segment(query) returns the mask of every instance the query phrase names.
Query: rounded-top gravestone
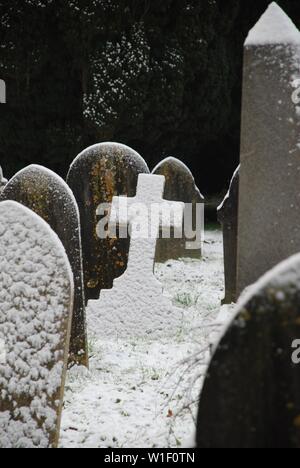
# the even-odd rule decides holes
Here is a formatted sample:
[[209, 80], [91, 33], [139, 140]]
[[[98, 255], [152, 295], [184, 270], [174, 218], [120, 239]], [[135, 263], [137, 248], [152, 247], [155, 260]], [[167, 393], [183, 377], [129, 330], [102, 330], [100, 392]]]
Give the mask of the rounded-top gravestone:
[[197, 447], [202, 448], [300, 448], [300, 360], [294, 346], [300, 345], [300, 255], [298, 254], [276, 267], [251, 288], [238, 307], [235, 315], [217, 347], [209, 367], [200, 399], [197, 435]]
[[112, 289], [114, 279], [120, 276], [126, 270], [129, 248], [129, 238], [123, 240], [117, 236], [113, 238], [99, 238], [97, 226], [101, 218], [98, 211], [99, 206], [111, 204], [113, 197], [122, 195], [130, 197], [134, 197], [136, 193], [138, 174], [143, 173], [149, 173], [149, 169], [141, 156], [127, 146], [115, 143], [101, 143], [86, 149], [75, 159], [71, 166], [66, 180], [73, 191], [78, 203], [81, 219], [85, 291], [87, 300], [97, 300], [102, 289]]
[[186, 257], [197, 258], [201, 258], [202, 250], [204, 222], [204, 198], [197, 187], [193, 175], [187, 166], [181, 161], [172, 157], [168, 157], [157, 165], [152, 172], [155, 175], [162, 175], [166, 179], [164, 195], [164, 199], [172, 201], [184, 202], [186, 204], [183, 229], [183, 235], [180, 239], [172, 237], [171, 239], [160, 238], [157, 243], [156, 262], [162, 263], [170, 259], [177, 259]]
[[15, 202], [7, 201], [0, 203], [0, 428], [0, 448], [57, 448], [58, 442], [66, 372], [67, 366], [74, 293], [73, 277], [70, 265], [62, 243], [46, 222], [29, 209]]
[[70, 365], [74, 363], [88, 366], [88, 358], [85, 315], [85, 308], [80, 230], [80, 224], [78, 208], [72, 192], [66, 183], [58, 176], [53, 172], [41, 166], [32, 165], [17, 173], [9, 182], [4, 189], [1, 195], [1, 200], [13, 200], [22, 204], [33, 211], [46, 221], [58, 236], [63, 244], [68, 256], [73, 271], [75, 287], [74, 307], [70, 349]]

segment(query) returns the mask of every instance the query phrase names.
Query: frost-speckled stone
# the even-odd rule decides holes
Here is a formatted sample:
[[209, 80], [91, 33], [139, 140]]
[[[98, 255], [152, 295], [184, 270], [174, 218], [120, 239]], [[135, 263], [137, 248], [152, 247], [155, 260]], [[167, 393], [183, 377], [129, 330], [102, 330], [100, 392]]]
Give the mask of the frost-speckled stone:
[[69, 362], [71, 366], [75, 364], [88, 366], [88, 356], [85, 313], [85, 304], [83, 276], [80, 223], [79, 211], [76, 201], [72, 192], [64, 180], [52, 171], [42, 166], [36, 165], [30, 165], [16, 174], [8, 183], [4, 189], [1, 196], [2, 200], [12, 200], [22, 204], [33, 211], [46, 221], [59, 237], [67, 253], [73, 273], [75, 289], [74, 300], [74, 306], [72, 324]]
[[293, 361], [293, 342], [300, 338], [300, 255], [298, 254], [280, 264], [259, 280], [257, 284], [251, 286], [239, 304], [230, 323], [226, 325], [223, 335], [216, 348], [207, 373], [201, 395], [198, 418], [197, 444], [198, 448], [300, 448], [300, 365]]
[[288, 257], [300, 251], [300, 226], [299, 222], [300, 206], [300, 109], [298, 102], [300, 59], [300, 32], [290, 25], [291, 35], [287, 33], [287, 25], [292, 23], [282, 11], [276, 15], [276, 29], [272, 21], [272, 10], [279, 11], [273, 6], [264, 17], [263, 25], [269, 24], [270, 28], [268, 40], [256, 41], [254, 36], [261, 36], [261, 21], [254, 27], [249, 40], [245, 43], [241, 144], [239, 191], [237, 275], [237, 295], [267, 271]]
[[73, 277], [67, 256], [58, 237], [42, 219], [24, 206], [12, 201], [0, 202], [0, 343], [1, 347], [0, 360], [0, 448], [38, 448], [55, 447], [58, 441], [65, 376], [67, 363], [73, 302]]
[[128, 239], [113, 238], [107, 239], [99, 239], [96, 229], [100, 218], [97, 214], [98, 205], [105, 203], [110, 204], [114, 196], [125, 195], [129, 197], [135, 196], [138, 176], [141, 173], [150, 173], [147, 165], [141, 156], [131, 148], [121, 144], [108, 142], [94, 145], [86, 149], [76, 157], [71, 166], [67, 177], [67, 181], [73, 192], [78, 203], [81, 220], [84, 276], [86, 300], [99, 299], [100, 289], [108, 289], [112, 287], [114, 279], [120, 276], [126, 269], [129, 247]]
[[[129, 206], [145, 205], [149, 208], [148, 212], [142, 210], [137, 216], [133, 213], [129, 221], [135, 235], [131, 237], [128, 264], [126, 272], [114, 281], [113, 289], [101, 291], [99, 301], [89, 301], [87, 312], [88, 321], [92, 332], [99, 336], [107, 337], [109, 336], [127, 338], [137, 336], [154, 338], [176, 333], [182, 324], [182, 311], [174, 307], [169, 299], [163, 295], [162, 284], [154, 277], [154, 265], [156, 246], [160, 224], [163, 229], [169, 227], [170, 221], [163, 216], [159, 219], [152, 219], [150, 208], [155, 203], [162, 208], [164, 204], [172, 205], [174, 214], [173, 224], [176, 229], [181, 226], [183, 217], [184, 203], [172, 202], [166, 202], [162, 199], [165, 181], [163, 176], [140, 174], [138, 181], [137, 194], [135, 198], [127, 200]], [[135, 223], [141, 227], [142, 233], [146, 224], [151, 229], [152, 236], [148, 238], [139, 237], [134, 228]], [[122, 225], [127, 222], [125, 218], [113, 219], [117, 210], [112, 209], [112, 222], [118, 222]], [[117, 196], [113, 201], [113, 206], [118, 202]]]
[[[186, 229], [186, 233], [183, 229], [183, 236], [179, 239], [174, 238], [168, 239], [158, 239], [156, 253], [156, 262], [162, 263], [170, 259], [189, 258], [193, 258], [200, 259], [202, 255], [202, 250], [204, 239], [204, 198], [195, 183], [195, 180], [191, 171], [182, 161], [172, 157], [168, 157], [159, 163], [154, 169], [152, 173], [156, 175], [163, 175], [166, 179], [164, 194], [164, 198], [167, 200], [184, 202], [186, 206], [185, 210], [187, 215], [182, 227]], [[192, 207], [192, 226], [185, 224], [186, 220], [191, 216], [191, 205]], [[194, 233], [197, 228], [197, 237]], [[196, 209], [197, 215], [200, 219], [196, 219]], [[192, 232], [187, 232], [187, 229]]]

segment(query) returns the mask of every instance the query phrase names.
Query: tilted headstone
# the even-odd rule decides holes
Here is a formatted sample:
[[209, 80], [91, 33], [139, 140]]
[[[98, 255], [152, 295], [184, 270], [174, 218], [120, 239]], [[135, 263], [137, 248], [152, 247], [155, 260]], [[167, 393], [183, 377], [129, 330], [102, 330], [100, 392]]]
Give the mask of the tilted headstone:
[[234, 317], [216, 349], [208, 370], [200, 400], [197, 435], [197, 447], [203, 448], [300, 448], [300, 354], [297, 350], [300, 346], [300, 255], [298, 254], [276, 267], [251, 288], [238, 307]]
[[114, 143], [101, 143], [86, 149], [74, 160], [67, 177], [67, 181], [73, 192], [78, 203], [81, 219], [84, 275], [86, 299], [99, 299], [100, 289], [108, 289], [112, 287], [113, 280], [125, 271], [128, 259], [129, 239], [111, 238], [100, 239], [97, 232], [97, 227], [101, 217], [98, 210], [99, 205], [111, 203], [114, 196], [123, 195], [133, 197], [136, 192], [137, 181], [139, 173], [149, 173], [149, 169], [140, 155], [126, 146]]
[[240, 168], [238, 167], [233, 176], [228, 193], [218, 209], [218, 219], [222, 226], [223, 234], [224, 256], [225, 284], [225, 297], [222, 303], [225, 304], [230, 304], [236, 301], [236, 281], [237, 259], [237, 248], [238, 226], [238, 208], [239, 186], [239, 172]]
[[0, 203], [0, 383], [0, 448], [52, 448], [57, 446], [58, 442], [63, 399], [73, 305], [73, 276], [67, 256], [59, 239], [46, 222], [27, 208], [15, 202], [7, 201]]
[[9, 181], [1, 195], [1, 199], [17, 201], [32, 210], [45, 220], [56, 233], [62, 242], [66, 251], [73, 271], [75, 288], [74, 306], [70, 348], [70, 366], [74, 363], [82, 365], [88, 366], [88, 356], [86, 331], [85, 308], [80, 230], [80, 224], [78, 208], [74, 197], [69, 187], [59, 176], [45, 168], [40, 166], [32, 165], [19, 172]]
[[242, 124], [238, 235], [237, 295], [241, 293], [244, 288], [256, 281], [258, 277], [284, 259], [300, 250], [300, 199], [299, 195], [300, 179], [300, 110], [298, 94], [300, 71], [300, 33], [277, 4], [273, 2], [249, 35], [245, 44]]
[[[181, 227], [183, 217], [184, 203], [169, 202], [162, 200], [165, 178], [161, 176], [141, 174], [139, 177], [136, 197], [129, 199], [122, 197], [114, 197], [111, 215], [111, 222], [112, 226], [118, 223], [123, 227], [131, 226], [131, 232], [130, 249], [127, 270], [120, 278], [115, 279], [113, 288], [109, 290], [101, 290], [100, 299], [88, 301], [87, 316], [98, 337], [130, 338], [135, 337], [154, 338], [171, 334], [175, 334], [182, 325], [182, 311], [173, 307], [171, 301], [163, 295], [163, 289], [161, 284], [154, 276], [155, 251], [160, 226], [165, 229], [169, 229], [171, 222], [175, 229]], [[127, 208], [123, 208], [123, 203], [127, 203]]]
[[156, 166], [152, 173], [156, 175], [160, 175], [164, 176], [166, 180], [164, 198], [171, 201], [180, 201], [186, 203], [184, 222], [182, 236], [179, 240], [173, 237], [168, 239], [160, 238], [157, 243], [156, 262], [161, 263], [168, 261], [169, 259], [190, 258], [196, 258], [200, 259], [202, 254], [202, 246], [204, 238], [204, 198], [195, 184], [194, 178], [187, 166], [178, 159], [170, 157], [164, 160]]

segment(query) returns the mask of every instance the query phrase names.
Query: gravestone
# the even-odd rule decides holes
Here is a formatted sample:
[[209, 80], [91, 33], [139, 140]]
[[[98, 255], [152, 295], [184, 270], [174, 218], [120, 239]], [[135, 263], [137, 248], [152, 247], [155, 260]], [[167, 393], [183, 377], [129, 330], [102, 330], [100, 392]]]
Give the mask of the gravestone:
[[86, 299], [99, 299], [100, 289], [110, 289], [115, 278], [120, 276], [126, 269], [129, 247], [129, 239], [111, 238], [99, 239], [97, 232], [97, 226], [101, 218], [98, 212], [99, 204], [111, 204], [113, 197], [120, 195], [135, 196], [137, 181], [139, 173], [149, 173], [149, 169], [140, 155], [126, 146], [115, 143], [101, 143], [86, 149], [73, 162], [67, 177], [67, 181], [73, 192], [78, 203], [81, 219], [83, 256], [85, 289]]
[[228, 193], [218, 209], [218, 219], [222, 226], [223, 234], [224, 256], [225, 284], [225, 297], [221, 304], [230, 304], [236, 301], [236, 280], [237, 258], [238, 219], [238, 208], [239, 186], [239, 172], [240, 168], [238, 167], [233, 176]]
[[250, 33], [245, 44], [242, 123], [238, 234], [237, 294], [241, 293], [244, 288], [256, 281], [258, 277], [286, 258], [300, 251], [300, 198], [299, 194], [300, 178], [300, 109], [296, 95], [297, 80], [300, 76], [300, 33], [277, 4], [273, 3]]
[[125, 228], [129, 222], [131, 229], [130, 249], [127, 269], [121, 277], [114, 280], [113, 288], [109, 290], [102, 290], [99, 299], [89, 301], [87, 316], [91, 327], [96, 331], [97, 337], [109, 337], [129, 339], [133, 337], [155, 338], [175, 334], [182, 325], [182, 311], [173, 307], [171, 301], [163, 295], [163, 289], [161, 283], [154, 277], [154, 268], [156, 245], [160, 226], [168, 231], [171, 222], [175, 229], [181, 228], [184, 208], [184, 203], [168, 202], [162, 199], [165, 180], [163, 176], [140, 174], [138, 181], [137, 193], [134, 198], [114, 197], [111, 213], [111, 226], [118, 224]]
[[[176, 158], [169, 157], [157, 165], [152, 173], [155, 175], [162, 175], [166, 178], [164, 199], [172, 201], [180, 201], [186, 203], [183, 229], [183, 235], [179, 240], [173, 237], [168, 239], [161, 238], [157, 240], [156, 262], [163, 263], [171, 259], [188, 258], [193, 258], [200, 259], [202, 254], [202, 246], [204, 238], [204, 198], [195, 184], [195, 180], [191, 172], [186, 165]], [[189, 236], [184, 235], [185, 231]], [[189, 228], [189, 232], [184, 230]], [[192, 221], [189, 224], [188, 220]]]
[[300, 366], [294, 355], [295, 351], [294, 346], [295, 340], [300, 338], [300, 255], [298, 254], [276, 267], [262, 278], [249, 292], [239, 305], [233, 319], [216, 349], [206, 376], [200, 400], [197, 435], [197, 447], [202, 448], [300, 448]]
[[4, 200], [13, 200], [19, 202], [33, 211], [45, 220], [56, 233], [62, 242], [66, 251], [73, 271], [75, 288], [74, 306], [70, 348], [70, 356], [69, 361], [71, 365], [75, 363], [81, 365], [88, 366], [88, 356], [86, 331], [85, 308], [80, 230], [80, 224], [78, 208], [74, 197], [71, 191], [67, 185], [59, 176], [45, 168], [40, 166], [32, 165], [21, 171], [12, 178], [6, 186], [2, 193], [1, 198]]
[[4, 177], [3, 175], [3, 171], [0, 165], [0, 193], [2, 192], [8, 181]]
[[52, 448], [57, 446], [58, 442], [63, 399], [73, 305], [73, 277], [69, 262], [60, 240], [45, 221], [24, 206], [11, 201], [0, 202], [0, 385], [0, 448]]

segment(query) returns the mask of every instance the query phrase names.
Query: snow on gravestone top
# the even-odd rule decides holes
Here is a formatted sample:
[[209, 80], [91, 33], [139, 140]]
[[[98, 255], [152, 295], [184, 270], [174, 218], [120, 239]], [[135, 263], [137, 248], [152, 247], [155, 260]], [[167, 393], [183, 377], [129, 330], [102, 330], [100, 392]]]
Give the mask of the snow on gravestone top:
[[205, 379], [199, 405], [197, 447], [240, 448], [300, 448], [300, 367], [293, 360], [293, 342], [300, 337], [300, 310], [299, 306], [300, 268], [300, 255], [297, 254], [277, 266], [265, 275], [254, 285], [250, 287], [241, 300], [229, 325], [227, 324], [222, 337], [217, 345]]
[[[185, 228], [190, 230], [189, 234], [186, 229], [181, 239], [159, 239], [156, 252], [156, 262], [163, 262], [172, 259], [176, 259], [186, 257], [201, 258], [202, 245], [204, 238], [204, 198], [195, 183], [195, 180], [191, 171], [183, 162], [173, 157], [168, 157], [159, 163], [152, 172], [152, 174], [159, 175], [163, 175], [166, 179], [164, 197], [167, 200], [183, 202], [193, 206], [192, 211], [190, 206], [186, 205], [186, 213], [185, 220], [187, 224]], [[192, 218], [192, 224], [188, 225], [189, 218]], [[198, 232], [196, 237], [195, 234], [196, 228]], [[198, 219], [196, 219], [196, 210], [197, 214]], [[198, 221], [198, 226], [195, 222]]]
[[67, 363], [73, 300], [73, 278], [68, 259], [60, 240], [45, 221], [24, 206], [12, 201], [0, 202], [0, 341], [1, 347], [0, 360], [0, 448], [16, 448], [55, 447], [58, 441], [65, 376]]
[[33, 211], [46, 221], [58, 236], [63, 244], [68, 256], [73, 272], [75, 288], [74, 306], [70, 348], [70, 364], [76, 363], [83, 365], [88, 365], [88, 359], [85, 312], [81, 242], [79, 213], [77, 204], [73, 194], [68, 185], [58, 175], [46, 168], [38, 165], [31, 165], [22, 170], [11, 179], [4, 189], [1, 196], [2, 200], [13, 200], [22, 204]]
[[110, 204], [114, 196], [120, 195], [135, 196], [138, 176], [141, 173], [149, 173], [149, 169], [141, 156], [129, 147], [116, 143], [107, 142], [95, 145], [88, 148], [78, 155], [72, 164], [67, 177], [67, 182], [75, 195], [79, 208], [82, 226], [82, 240], [84, 275], [86, 300], [99, 298], [100, 289], [110, 289], [115, 278], [120, 276], [125, 271], [128, 257], [129, 245], [128, 239], [99, 239], [97, 232], [97, 225], [101, 218], [97, 211], [100, 204]]
[[[114, 281], [113, 290], [101, 290], [100, 299], [96, 301], [89, 301], [87, 315], [89, 327], [96, 336], [106, 338], [110, 336], [122, 338], [139, 337], [158, 337], [176, 333], [182, 325], [183, 311], [173, 307], [171, 301], [162, 294], [162, 286], [154, 275], [154, 262], [156, 246], [160, 224], [163, 229], [168, 229], [171, 223], [177, 228], [181, 227], [184, 208], [184, 204], [162, 200], [165, 178], [161, 176], [148, 175], [140, 174], [138, 181], [137, 194], [135, 198], [127, 199], [128, 207], [128, 213], [120, 207], [125, 197], [114, 197], [111, 213], [111, 221], [112, 225], [119, 223], [123, 226], [129, 223], [132, 229], [127, 270], [122, 276]], [[155, 216], [151, 211], [154, 206], [159, 208]], [[171, 210], [172, 216], [167, 215], [169, 207]]]
[[274, 45], [279, 44], [299, 44], [300, 38], [300, 33], [292, 21], [278, 5], [275, 1], [269, 5], [266, 11], [254, 27], [249, 33], [244, 46]]

